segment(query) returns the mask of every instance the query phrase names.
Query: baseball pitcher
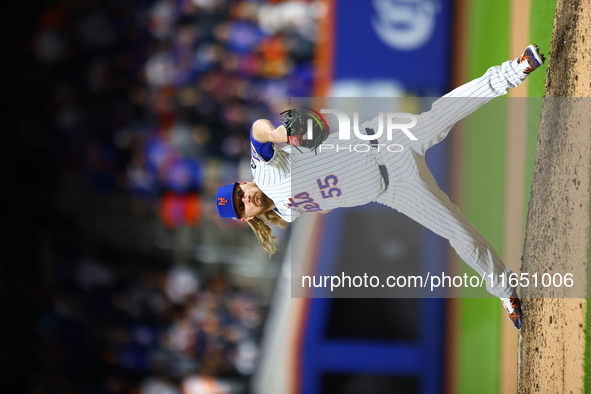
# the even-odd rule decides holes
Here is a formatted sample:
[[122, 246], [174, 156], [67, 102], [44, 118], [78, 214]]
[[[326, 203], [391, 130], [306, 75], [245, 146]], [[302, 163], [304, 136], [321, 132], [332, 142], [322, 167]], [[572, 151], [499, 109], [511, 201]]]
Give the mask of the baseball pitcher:
[[545, 59], [536, 45], [529, 45], [523, 54], [516, 59], [491, 68], [481, 77], [461, 86], [434, 102], [430, 111], [418, 115], [407, 133], [384, 133], [385, 126], [390, 120], [380, 116], [362, 124], [359, 129], [365, 136], [367, 154], [343, 154], [350, 150], [350, 140], [339, 139], [338, 133], [330, 134], [329, 128], [321, 114], [309, 108], [293, 109], [285, 112], [284, 124], [276, 128], [269, 120], [260, 119], [253, 123], [251, 130], [251, 166], [254, 180], [247, 182], [238, 182], [220, 187], [216, 197], [216, 205], [220, 216], [248, 222], [267, 252], [274, 253], [277, 249], [277, 240], [272, 234], [269, 224], [285, 227], [306, 211], [324, 213], [336, 208], [358, 206], [374, 201], [388, 206], [404, 214], [448, 240], [460, 257], [486, 280], [487, 291], [500, 298], [517, 330], [522, 326], [521, 304], [515, 289], [508, 285], [508, 281], [490, 280], [511, 274], [493, 248], [450, 200], [438, 186], [425, 161], [425, 153], [430, 147], [443, 140], [456, 122], [470, 114], [495, 97], [506, 94], [509, 89], [522, 83], [531, 72], [542, 65]]

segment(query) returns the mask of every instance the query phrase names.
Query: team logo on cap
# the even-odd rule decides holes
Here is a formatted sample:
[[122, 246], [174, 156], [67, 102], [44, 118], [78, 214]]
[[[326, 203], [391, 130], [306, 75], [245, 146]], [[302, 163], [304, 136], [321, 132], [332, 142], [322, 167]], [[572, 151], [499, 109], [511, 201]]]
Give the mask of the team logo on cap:
[[225, 198], [222, 197], [218, 198], [218, 205], [222, 206], [226, 204], [227, 204], [228, 200]]

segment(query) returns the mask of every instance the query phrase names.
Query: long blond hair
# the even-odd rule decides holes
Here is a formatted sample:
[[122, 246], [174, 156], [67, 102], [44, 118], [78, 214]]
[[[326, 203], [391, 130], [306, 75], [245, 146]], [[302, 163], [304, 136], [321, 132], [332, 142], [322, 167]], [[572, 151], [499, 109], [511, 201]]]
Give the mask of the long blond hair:
[[271, 210], [256, 216], [247, 222], [253, 230], [256, 236], [261, 243], [264, 250], [268, 252], [271, 255], [277, 251], [279, 244], [279, 239], [273, 235], [269, 224], [278, 226], [279, 228], [283, 229], [287, 227], [289, 223], [283, 219], [274, 211]]

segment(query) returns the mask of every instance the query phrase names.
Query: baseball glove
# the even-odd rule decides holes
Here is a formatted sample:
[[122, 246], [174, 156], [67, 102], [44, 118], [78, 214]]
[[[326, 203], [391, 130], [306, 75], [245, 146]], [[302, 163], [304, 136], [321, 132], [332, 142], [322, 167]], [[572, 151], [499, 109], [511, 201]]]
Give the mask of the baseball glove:
[[[319, 146], [328, 138], [330, 131], [328, 126], [321, 114], [316, 111], [309, 108], [304, 107], [299, 109], [290, 109], [281, 113], [281, 115], [285, 114], [283, 121], [287, 131], [288, 143], [297, 147], [304, 147], [314, 151], [316, 153]], [[311, 131], [308, 130], [308, 119], [312, 127]]]

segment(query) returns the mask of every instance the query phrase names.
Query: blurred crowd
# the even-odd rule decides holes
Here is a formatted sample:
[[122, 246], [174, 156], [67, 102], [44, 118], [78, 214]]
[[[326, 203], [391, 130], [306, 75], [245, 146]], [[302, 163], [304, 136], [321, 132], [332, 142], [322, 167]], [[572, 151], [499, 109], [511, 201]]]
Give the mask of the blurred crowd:
[[[102, 244], [79, 225], [109, 210], [109, 195], [132, 195], [129, 208], [139, 219], [156, 217], [172, 231], [182, 226], [201, 226], [205, 220], [223, 231], [233, 224], [219, 219], [211, 203], [217, 186], [250, 176], [248, 131], [252, 122], [260, 117], [279, 122], [279, 113], [288, 108], [290, 96], [312, 96], [316, 21], [324, 12], [318, 1], [210, 0], [36, 0], [20, 4], [13, 12], [4, 87], [10, 98], [3, 123], [9, 132], [1, 157], [0, 176], [6, 185], [0, 254], [3, 282], [0, 302], [8, 322], [0, 326], [1, 364], [21, 386], [21, 393], [231, 394], [248, 392], [249, 378], [255, 369], [264, 308], [257, 292], [238, 287], [222, 269], [206, 272], [197, 258], [186, 261], [160, 260]], [[97, 214], [74, 218], [69, 206], [86, 201], [86, 193], [106, 202]], [[113, 214], [99, 226], [88, 225], [93, 231], [114, 232], [105, 223], [131, 219]]]
[[41, 369], [34, 379], [37, 392], [52, 393], [81, 393], [196, 394], [247, 393], [248, 379], [256, 366], [262, 315], [261, 307], [256, 293], [232, 285], [223, 271], [205, 276], [190, 265], [169, 265], [138, 256], [127, 256], [112, 250], [102, 249], [90, 254], [83, 238], [70, 231], [62, 231], [47, 237], [43, 250], [46, 261], [42, 279], [44, 301], [40, 307], [38, 331], [42, 334], [36, 350], [41, 356]]
[[59, 138], [56, 142], [62, 157], [76, 156], [69, 164], [76, 169], [88, 188], [104, 191], [124, 188], [139, 198], [134, 206], [138, 213], [154, 209], [169, 227], [198, 224], [202, 216], [208, 214], [207, 199], [211, 198], [218, 186], [235, 179], [240, 169], [239, 162], [249, 155], [249, 127], [258, 117], [279, 121], [279, 113], [289, 107], [289, 97], [311, 97], [313, 85], [313, 59], [316, 35], [316, 19], [323, 10], [316, 1], [205, 0], [125, 0], [97, 1], [50, 1], [41, 15], [33, 44], [35, 57], [41, 65], [39, 78], [49, 85], [52, 95], [48, 110]]

